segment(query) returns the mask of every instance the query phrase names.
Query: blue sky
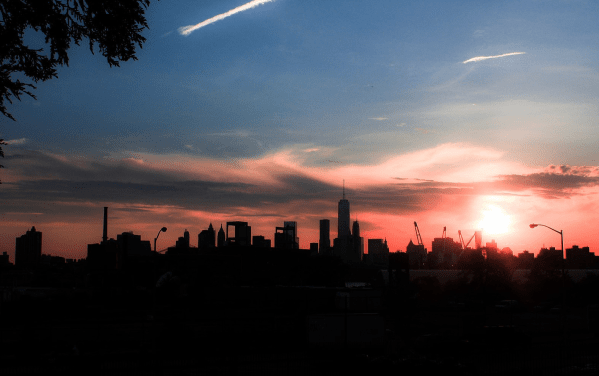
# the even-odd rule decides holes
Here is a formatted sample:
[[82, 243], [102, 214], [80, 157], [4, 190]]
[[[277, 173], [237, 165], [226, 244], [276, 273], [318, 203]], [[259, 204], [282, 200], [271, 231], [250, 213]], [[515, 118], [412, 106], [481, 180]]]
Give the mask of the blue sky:
[[[36, 85], [37, 101], [27, 98], [8, 107], [18, 122], [0, 118], [0, 137], [13, 142], [5, 148], [2, 189], [12, 204], [0, 212], [6, 230], [0, 249], [12, 251], [15, 236], [25, 232], [28, 222], [54, 229], [52, 223], [72, 223], [78, 215], [93, 219], [96, 207], [109, 205], [117, 210], [159, 210], [170, 204], [189, 222], [179, 221], [173, 227], [205, 229], [208, 220], [245, 219], [269, 209], [273, 220], [260, 224], [265, 235], [291, 216], [300, 216], [307, 232], [301, 246], [316, 240], [317, 217], [333, 217], [342, 176], [353, 193], [357, 211], [383, 214], [391, 204], [376, 207], [375, 193], [395, 189], [393, 178], [433, 180], [444, 186], [442, 193], [431, 193], [416, 182], [406, 187], [422, 200], [409, 210], [397, 203], [399, 230], [364, 220], [362, 233], [377, 237], [388, 236], [396, 241], [392, 248], [403, 249], [413, 231], [410, 219], [423, 215], [434, 229], [449, 221], [462, 221], [461, 227], [475, 229], [478, 213], [456, 219], [448, 214], [453, 206], [468, 207], [487, 197], [563, 197], [549, 206], [588, 211], [586, 222], [594, 218], [596, 184], [595, 177], [599, 88], [598, 3], [591, 1], [418, 2], [308, 1], [277, 0], [243, 11], [183, 36], [176, 31], [243, 5], [246, 1], [153, 1], [146, 13], [150, 29], [143, 32], [147, 39], [136, 60], [122, 63], [120, 68], [110, 68], [99, 54], [91, 55], [85, 44], [71, 50], [69, 66], [58, 69], [58, 78]], [[248, 185], [243, 191], [245, 201], [231, 204], [209, 190], [198, 193], [167, 185], [169, 181]], [[499, 180], [504, 184], [491, 194], [450, 195], [445, 187]], [[74, 188], [81, 183], [123, 185], [134, 193], [123, 201], [117, 193], [99, 199], [96, 191]], [[543, 235], [515, 235], [504, 241], [517, 251], [544, 245]], [[505, 185], [508, 176], [530, 177], [550, 173], [550, 185], [535, 186], [528, 178], [526, 188]], [[121, 222], [150, 239], [153, 226], [142, 217], [128, 216], [125, 220], [147, 223], [138, 227]], [[502, 209], [516, 224], [522, 202], [503, 203]], [[162, 201], [146, 195], [158, 180], [165, 183]], [[66, 196], [61, 198], [44, 188], [43, 180], [60, 185]], [[314, 201], [313, 195], [330, 198], [330, 207], [297, 204]], [[525, 53], [468, 63], [463, 62], [476, 56], [494, 56], [514, 52]], [[550, 204], [539, 202], [527, 212], [531, 218], [550, 214], [535, 211]], [[280, 190], [293, 192], [294, 198], [275, 198]], [[282, 206], [264, 209], [264, 202], [280, 202]], [[401, 191], [393, 191], [398, 203], [407, 196]], [[571, 186], [572, 176], [588, 179]], [[550, 166], [575, 166], [565, 172]], [[38, 197], [38, 201], [25, 199], [24, 193]], [[97, 241], [91, 235], [79, 243]], [[43, 203], [54, 210], [36, 209]]]

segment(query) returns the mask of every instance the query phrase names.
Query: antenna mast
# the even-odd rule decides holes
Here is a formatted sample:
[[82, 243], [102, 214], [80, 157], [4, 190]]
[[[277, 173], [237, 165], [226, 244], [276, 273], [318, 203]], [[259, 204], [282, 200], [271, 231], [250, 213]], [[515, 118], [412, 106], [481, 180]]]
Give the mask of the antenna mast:
[[345, 200], [345, 181], [343, 178], [343, 200]]

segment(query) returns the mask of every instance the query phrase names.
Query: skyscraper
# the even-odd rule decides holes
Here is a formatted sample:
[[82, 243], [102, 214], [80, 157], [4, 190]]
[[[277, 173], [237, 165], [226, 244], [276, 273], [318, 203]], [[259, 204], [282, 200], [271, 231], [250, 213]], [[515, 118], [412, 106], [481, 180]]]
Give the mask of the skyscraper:
[[358, 221], [357, 220], [353, 222], [352, 231], [352, 249], [351, 256], [347, 258], [354, 262], [361, 262], [363, 258], [364, 250], [364, 241], [360, 234], [360, 230]]
[[217, 240], [217, 245], [219, 248], [225, 246], [226, 240], [225, 233], [221, 224], [220, 230], [218, 231]]
[[338, 239], [344, 239], [350, 236], [350, 206], [349, 201], [345, 199], [345, 191], [343, 187], [343, 198], [339, 201], [338, 206]]
[[285, 231], [293, 243], [293, 248], [295, 249], [299, 249], [299, 239], [297, 235], [297, 221], [285, 221], [284, 223]]
[[214, 248], [215, 246], [215, 239], [216, 241], [215, 231], [212, 225], [212, 223], [210, 223], [208, 229], [206, 230], [202, 230], [198, 235], [198, 249], [202, 250], [206, 250], [208, 248]]
[[347, 260], [348, 255], [351, 241], [350, 222], [350, 208], [349, 201], [345, 199], [345, 190], [343, 185], [343, 198], [339, 201], [338, 208], [338, 232], [337, 237], [334, 242], [334, 254], [344, 260]]
[[274, 237], [275, 248], [295, 249], [299, 249], [299, 239], [297, 236], [297, 221], [285, 221], [283, 227], [276, 227], [276, 231]]

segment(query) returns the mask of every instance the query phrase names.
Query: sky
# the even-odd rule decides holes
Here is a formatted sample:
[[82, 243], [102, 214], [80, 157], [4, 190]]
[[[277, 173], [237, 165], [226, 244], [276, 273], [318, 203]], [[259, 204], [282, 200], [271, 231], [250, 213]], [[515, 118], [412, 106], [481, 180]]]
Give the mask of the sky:
[[[352, 221], [357, 219], [364, 239], [386, 238], [391, 251], [404, 251], [410, 240], [416, 241], [414, 226], [416, 220], [426, 247], [447, 228], [447, 236], [457, 240], [460, 229], [466, 241], [482, 227], [484, 243], [494, 238], [500, 248], [537, 253], [542, 246], [560, 248], [560, 235], [544, 227], [529, 228], [529, 223], [540, 223], [562, 232], [566, 249], [575, 244], [599, 253], [599, 164], [598, 143], [599, 96], [598, 3], [594, 1], [475, 1], [447, 2], [247, 0], [183, 1], [152, 1], [146, 13], [149, 26], [137, 59], [112, 68], [98, 53], [91, 55], [86, 44], [71, 49], [69, 65], [58, 69], [58, 78], [38, 83], [34, 99], [25, 97], [7, 107], [17, 121], [0, 118], [0, 137], [8, 141], [0, 172], [0, 249], [14, 259], [15, 239], [33, 226], [43, 233], [43, 253], [73, 258], [86, 258], [86, 245], [101, 241], [103, 206], [109, 207], [108, 237], [130, 230], [151, 242], [163, 225], [169, 229], [158, 238], [159, 250], [173, 245], [187, 228], [195, 246], [198, 233], [212, 223], [217, 230], [228, 221], [248, 221], [253, 234], [273, 239], [276, 227], [287, 221], [297, 221], [301, 249], [318, 240], [319, 219], [331, 219], [331, 239], [336, 236], [338, 203], [344, 182]], [[43, 47], [40, 36], [31, 31], [25, 36], [30, 45]]]

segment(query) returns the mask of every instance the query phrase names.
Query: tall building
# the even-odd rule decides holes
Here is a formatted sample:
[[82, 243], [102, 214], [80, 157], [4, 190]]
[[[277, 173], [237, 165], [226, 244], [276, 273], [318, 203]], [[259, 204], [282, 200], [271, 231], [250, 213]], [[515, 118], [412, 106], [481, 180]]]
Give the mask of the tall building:
[[[226, 238], [227, 246], [237, 245], [238, 246], [251, 246], [251, 226], [249, 226], [247, 222], [234, 221], [232, 222], [227, 222], [226, 233]], [[232, 225], [233, 231], [229, 234], [229, 229]]]
[[203, 250], [207, 249], [208, 248], [214, 248], [216, 239], [215, 232], [214, 228], [213, 227], [211, 222], [207, 230], [202, 230], [198, 235], [198, 249]]
[[36, 231], [35, 227], [33, 227], [23, 235], [16, 239], [15, 258], [15, 267], [34, 267], [38, 265], [41, 259], [42, 239], [42, 232]]
[[358, 221], [357, 220], [353, 222], [352, 231], [351, 253], [347, 259], [354, 262], [360, 262], [363, 260], [364, 250], [364, 239], [360, 235], [360, 230]]
[[222, 226], [222, 223], [219, 232], [218, 230], [217, 241], [217, 245], [220, 249], [220, 247], [224, 247], [226, 242], [226, 236]]
[[342, 239], [350, 236], [350, 206], [349, 201], [345, 199], [345, 191], [343, 191], [343, 198], [339, 201], [338, 206], [338, 233], [337, 238]]
[[284, 224], [288, 237], [292, 240], [294, 245], [293, 246], [294, 249], [299, 249], [299, 237], [297, 236], [298, 232], [297, 222], [295, 221], [285, 221]]
[[349, 201], [345, 199], [345, 190], [343, 187], [343, 197], [338, 204], [338, 230], [337, 237], [334, 241], [334, 254], [344, 260], [347, 260], [348, 253], [350, 252], [351, 235], [350, 228], [350, 208]]
[[411, 269], [420, 269], [424, 268], [424, 266], [427, 260], [427, 251], [424, 246], [419, 244], [415, 245], [411, 239], [408, 245], [407, 244], [406, 253], [408, 256], [409, 264]]
[[330, 248], [330, 220], [326, 219], [322, 219], [320, 222], [320, 230], [319, 253], [321, 254], [329, 254]]
[[274, 238], [275, 248], [295, 249], [299, 249], [299, 239], [297, 236], [297, 222], [293, 221], [285, 221], [283, 227], [276, 227], [276, 232]]
[[179, 237], [177, 241], [176, 242], [176, 246], [174, 247], [181, 249], [186, 249], [190, 247], [190, 238], [189, 233], [186, 229], [184, 232], [184, 236], [183, 237]]

